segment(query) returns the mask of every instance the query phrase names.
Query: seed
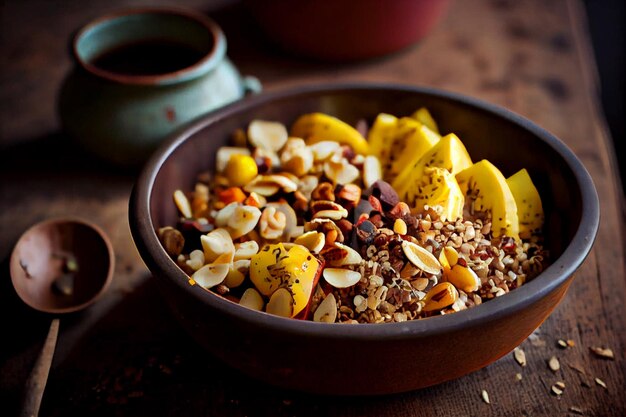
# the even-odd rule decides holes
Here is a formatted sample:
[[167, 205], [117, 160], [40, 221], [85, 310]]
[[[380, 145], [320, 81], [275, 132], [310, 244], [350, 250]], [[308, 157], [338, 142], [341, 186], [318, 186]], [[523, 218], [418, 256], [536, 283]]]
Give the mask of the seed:
[[482, 390], [481, 394], [482, 396], [483, 401], [488, 404], [490, 404], [490, 401], [489, 396], [486, 390]]
[[557, 381], [555, 384], [556, 387], [562, 390], [566, 389], [565, 388], [565, 383], [561, 381]]
[[576, 414], [583, 415], [584, 415], [584, 410], [576, 406], [570, 406], [568, 410]]
[[612, 349], [608, 348], [594, 347], [590, 347], [590, 350], [597, 356], [601, 358], [613, 360], [615, 359]]
[[567, 343], [566, 341], [568, 347], [573, 347], [575, 346], [575, 342], [573, 340], [569, 339], [568, 338]]
[[514, 350], [514, 357], [518, 364], [523, 367], [526, 366], [526, 359], [524, 351], [518, 347], [517, 346]]
[[607, 386], [605, 382], [599, 378], [595, 377], [594, 380], [596, 383], [597, 384], [606, 389], [607, 389]]
[[522, 379], [522, 374], [520, 373], [516, 373], [516, 376], [515, 377], [517, 381], [521, 381]]
[[408, 230], [406, 223], [401, 219], [400, 218], [395, 220], [393, 227], [393, 231], [398, 234], [402, 235], [406, 235]]
[[[473, 292], [479, 289], [481, 284], [481, 280], [471, 268], [465, 267], [458, 263], [452, 267], [452, 269], [444, 272], [444, 277], [450, 282], [458, 288], [466, 292], [466, 293]], [[499, 296], [497, 292], [495, 296]], [[498, 289], [504, 292], [501, 288]]]
[[567, 342], [565, 340], [559, 339], [557, 342], [558, 347], [563, 348], [561, 349], [566, 349], [568, 346]]
[[548, 364], [549, 368], [554, 372], [557, 372], [560, 368], [560, 364], [558, 360], [555, 356], [553, 356], [549, 359]]
[[182, 216], [186, 218], [192, 218], [192, 212], [190, 203], [188, 199], [182, 190], [176, 190], [173, 195], [174, 201]]
[[554, 395], [559, 396], [563, 394], [563, 390], [557, 387], [556, 384], [551, 387], [551, 391]]
[[424, 299], [425, 303], [423, 310], [426, 311], [433, 311], [440, 310], [453, 304], [458, 298], [458, 292], [452, 284], [448, 282], [442, 282], [433, 287], [426, 295]]

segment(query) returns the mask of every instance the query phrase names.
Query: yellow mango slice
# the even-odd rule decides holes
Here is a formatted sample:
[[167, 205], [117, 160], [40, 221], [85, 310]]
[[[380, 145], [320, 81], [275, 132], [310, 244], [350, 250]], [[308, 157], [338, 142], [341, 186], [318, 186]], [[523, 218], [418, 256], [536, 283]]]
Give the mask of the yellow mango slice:
[[332, 141], [348, 145], [357, 153], [362, 154], [367, 154], [369, 147], [368, 143], [364, 137], [354, 128], [348, 124], [332, 116], [322, 113], [311, 113], [300, 116], [294, 123], [291, 128], [291, 136], [299, 137], [305, 140], [308, 145], [322, 141]]
[[519, 221], [519, 234], [521, 239], [527, 239], [542, 228], [544, 220], [544, 214], [542, 206], [541, 198], [526, 169], [522, 169], [505, 180], [506, 181], [516, 202]]
[[[448, 134], [440, 139], [432, 148], [419, 158], [415, 158], [408, 164], [401, 171], [391, 184], [403, 201], [410, 189], [416, 188], [422, 181], [424, 174], [424, 170], [429, 167], [435, 167], [444, 168], [454, 175], [458, 172], [472, 165], [472, 161], [465, 147], [458, 137], [454, 134]], [[412, 194], [418, 194], [413, 189]]]
[[385, 180], [389, 182], [393, 180], [403, 169], [413, 161], [419, 159], [435, 145], [439, 142], [441, 136], [433, 131], [423, 124], [419, 124], [413, 130], [405, 135], [403, 149], [392, 163], [389, 169], [384, 175]]
[[424, 206], [427, 205], [431, 207], [440, 206], [442, 209], [440, 213], [440, 219], [444, 221], [448, 220], [453, 221], [463, 216], [464, 198], [463, 194], [454, 176], [444, 168], [434, 167], [425, 168], [425, 170], [420, 182], [407, 190], [405, 194], [401, 196], [402, 201], [407, 202], [414, 212], [420, 213], [424, 211]]
[[309, 301], [313, 286], [313, 281], [319, 266], [317, 259], [304, 247], [300, 245], [293, 245], [288, 251], [281, 243], [264, 246], [258, 253], [252, 256], [250, 266], [250, 278], [258, 291], [265, 296], [271, 297], [278, 289], [282, 288], [288, 291], [293, 299], [293, 308], [290, 313], [292, 317], [302, 311]]
[[456, 174], [456, 179], [468, 203], [473, 205], [473, 211], [491, 211], [493, 237], [497, 237], [505, 235], [517, 239], [519, 238], [519, 225], [516, 202], [502, 173], [493, 164], [486, 160], [482, 160]]
[[423, 107], [413, 113], [411, 117], [417, 120], [426, 126], [432, 131], [438, 134], [440, 134], [437, 124], [427, 108]]
[[370, 155], [376, 156], [382, 164], [380, 165], [385, 165], [389, 159], [391, 149], [390, 145], [393, 140], [397, 125], [398, 120], [395, 116], [384, 113], [380, 113], [375, 120], [368, 132], [367, 139], [369, 146], [369, 151]]

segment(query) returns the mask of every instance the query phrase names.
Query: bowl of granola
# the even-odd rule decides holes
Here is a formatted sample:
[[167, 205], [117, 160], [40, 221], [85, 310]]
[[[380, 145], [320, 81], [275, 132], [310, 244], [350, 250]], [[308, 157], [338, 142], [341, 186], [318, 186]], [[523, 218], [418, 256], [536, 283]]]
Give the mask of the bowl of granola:
[[263, 94], [212, 113], [181, 130], [157, 151], [143, 169], [131, 196], [129, 216], [133, 239], [169, 306], [184, 328], [213, 355], [251, 376], [279, 386], [326, 394], [384, 394], [418, 389], [458, 377], [481, 368], [511, 351], [544, 321], [565, 294], [575, 272], [590, 252], [599, 224], [599, 202], [591, 178], [577, 157], [558, 138], [510, 111], [474, 99], [436, 89], [366, 83], [313, 86]]

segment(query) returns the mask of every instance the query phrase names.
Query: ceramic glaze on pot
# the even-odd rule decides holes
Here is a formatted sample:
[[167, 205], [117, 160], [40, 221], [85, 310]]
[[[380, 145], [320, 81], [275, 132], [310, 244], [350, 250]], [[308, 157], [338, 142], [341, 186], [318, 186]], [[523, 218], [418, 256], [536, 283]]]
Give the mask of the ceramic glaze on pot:
[[64, 129], [88, 149], [116, 163], [131, 164], [143, 161], [163, 138], [187, 122], [218, 107], [241, 98], [247, 90], [259, 90], [252, 79], [243, 79], [226, 56], [226, 40], [220, 28], [204, 15], [186, 11], [159, 8], [136, 10], [105, 16], [88, 24], [79, 31], [72, 43], [73, 56], [77, 66], [67, 77], [61, 89], [59, 100], [59, 110]]

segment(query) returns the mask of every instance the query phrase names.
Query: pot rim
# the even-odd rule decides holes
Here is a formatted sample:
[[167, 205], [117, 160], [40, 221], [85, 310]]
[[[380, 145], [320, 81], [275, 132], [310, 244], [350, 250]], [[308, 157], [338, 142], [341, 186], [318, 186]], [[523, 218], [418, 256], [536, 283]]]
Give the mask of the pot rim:
[[[172, 7], [146, 7], [120, 10], [103, 15], [89, 22], [80, 28], [72, 40], [71, 47], [71, 54], [80, 67], [94, 76], [113, 82], [132, 85], [168, 85], [190, 80], [198, 77], [209, 71], [222, 61], [226, 52], [226, 38], [219, 25], [207, 16], [198, 12], [184, 8]], [[147, 75], [135, 75], [118, 73], [102, 69], [92, 64], [83, 58], [78, 49], [79, 42], [92, 31], [107, 22], [132, 15], [167, 15], [185, 18], [200, 25], [210, 33], [213, 39], [213, 44], [210, 50], [196, 63], [176, 71], [161, 74]]]
[[[442, 334], [479, 326], [518, 313], [551, 293], [566, 283], [590, 253], [598, 231], [600, 214], [598, 195], [590, 175], [580, 160], [561, 140], [529, 120], [507, 109], [475, 98], [430, 87], [383, 83], [359, 82], [355, 83], [330, 83], [297, 87], [264, 93], [227, 106], [200, 119], [170, 137], [152, 156], [143, 169], [135, 185], [130, 199], [129, 220], [134, 241], [144, 261], [158, 279], [167, 279], [213, 310], [225, 315], [231, 316], [259, 329], [268, 328], [306, 338], [347, 339], [362, 341], [382, 341], [405, 340]], [[187, 276], [165, 252], [153, 227], [152, 216], [149, 209], [154, 182], [164, 161], [189, 137], [211, 124], [268, 102], [292, 99], [300, 96], [347, 92], [357, 93], [366, 90], [379, 90], [393, 92], [410, 92], [432, 96], [474, 107], [502, 118], [539, 137], [558, 153], [574, 174], [581, 196], [581, 221], [572, 239], [559, 257], [536, 278], [502, 297], [498, 297], [478, 306], [453, 314], [406, 322], [362, 325], [350, 325], [322, 323], [285, 318], [245, 308], [197, 286], [189, 285]]]

